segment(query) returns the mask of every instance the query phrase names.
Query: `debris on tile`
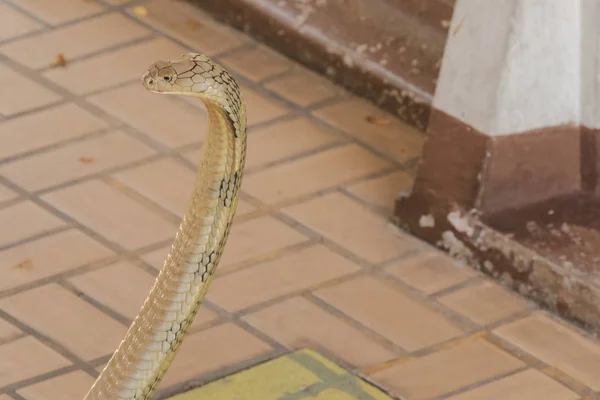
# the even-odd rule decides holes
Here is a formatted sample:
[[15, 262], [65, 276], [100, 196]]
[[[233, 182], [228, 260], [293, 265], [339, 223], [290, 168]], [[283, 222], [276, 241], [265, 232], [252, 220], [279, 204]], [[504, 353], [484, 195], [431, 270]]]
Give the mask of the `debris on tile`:
[[386, 118], [378, 117], [371, 115], [370, 115], [365, 118], [367, 122], [377, 125], [382, 126], [386, 126], [390, 124], [391, 120]]
[[131, 9], [134, 14], [140, 16], [146, 16], [148, 15], [148, 11], [146, 7], [142, 6], [135, 6]]
[[351, 68], [352, 68], [354, 64], [352, 58], [347, 54], [346, 53], [343, 57], [342, 61], [343, 61], [345, 65]]
[[431, 228], [435, 227], [435, 218], [432, 214], [428, 214], [426, 215], [422, 215], [419, 220], [419, 226], [423, 227], [424, 228]]
[[197, 21], [197, 20], [190, 18], [187, 21], [186, 19], [186, 24], [187, 28], [193, 31], [199, 29], [201, 26], [200, 22]]
[[50, 63], [50, 66], [53, 67], [66, 67], [67, 65], [67, 61], [63, 53], [58, 53], [55, 59], [55, 60]]
[[94, 159], [90, 157], [87, 157], [83, 156], [81, 157], [80, 157], [79, 161], [85, 164], [89, 164], [94, 162]]
[[356, 51], [358, 54], [362, 54], [363, 53], [368, 49], [368, 45], [366, 44], [361, 44], [356, 47]]
[[33, 262], [29, 259], [27, 259], [17, 264], [12, 268], [16, 269], [29, 269], [33, 268]]

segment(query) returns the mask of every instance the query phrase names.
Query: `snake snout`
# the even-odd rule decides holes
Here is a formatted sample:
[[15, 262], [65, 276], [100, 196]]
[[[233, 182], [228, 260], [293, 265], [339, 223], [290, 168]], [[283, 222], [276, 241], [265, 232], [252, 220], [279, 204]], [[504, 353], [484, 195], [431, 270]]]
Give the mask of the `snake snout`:
[[151, 90], [156, 90], [156, 87], [157, 77], [149, 70], [142, 75], [141, 79], [143, 84], [146, 89]]

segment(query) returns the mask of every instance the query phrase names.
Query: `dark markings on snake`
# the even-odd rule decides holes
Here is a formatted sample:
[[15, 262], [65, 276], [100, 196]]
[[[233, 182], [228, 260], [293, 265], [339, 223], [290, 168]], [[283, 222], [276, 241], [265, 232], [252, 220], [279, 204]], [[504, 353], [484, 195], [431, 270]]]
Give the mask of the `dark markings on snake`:
[[235, 171], [232, 178], [223, 178], [220, 184], [219, 191], [219, 199], [221, 200], [224, 207], [231, 207], [233, 203], [233, 200], [239, 188], [240, 180], [240, 176], [239, 171]]

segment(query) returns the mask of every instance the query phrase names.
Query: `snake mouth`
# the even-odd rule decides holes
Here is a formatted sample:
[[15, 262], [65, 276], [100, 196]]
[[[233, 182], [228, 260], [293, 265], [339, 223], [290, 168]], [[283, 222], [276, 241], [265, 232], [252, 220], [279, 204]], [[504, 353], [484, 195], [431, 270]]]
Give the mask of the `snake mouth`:
[[150, 91], [155, 92], [157, 91], [156, 84], [156, 77], [151, 75], [153, 75], [150, 70], [148, 70], [141, 76], [141, 80], [145, 88]]
[[158, 71], [155, 67], [146, 71], [141, 77], [142, 82], [145, 89], [152, 93], [165, 94], [169, 93], [169, 91], [164, 89], [164, 85], [159, 84], [165, 82], [159, 82], [160, 78], [158, 76]]

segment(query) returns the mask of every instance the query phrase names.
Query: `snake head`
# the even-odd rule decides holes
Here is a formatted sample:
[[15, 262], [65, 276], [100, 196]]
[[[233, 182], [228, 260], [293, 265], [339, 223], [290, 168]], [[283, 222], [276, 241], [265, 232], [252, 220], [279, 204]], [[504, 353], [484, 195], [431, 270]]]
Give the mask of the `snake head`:
[[142, 81], [145, 88], [153, 93], [189, 95], [200, 94], [206, 91], [211, 80], [207, 79], [214, 68], [212, 63], [206, 56], [194, 53], [187, 53], [176, 59], [162, 61], [158, 61], [151, 65], [142, 76]]

